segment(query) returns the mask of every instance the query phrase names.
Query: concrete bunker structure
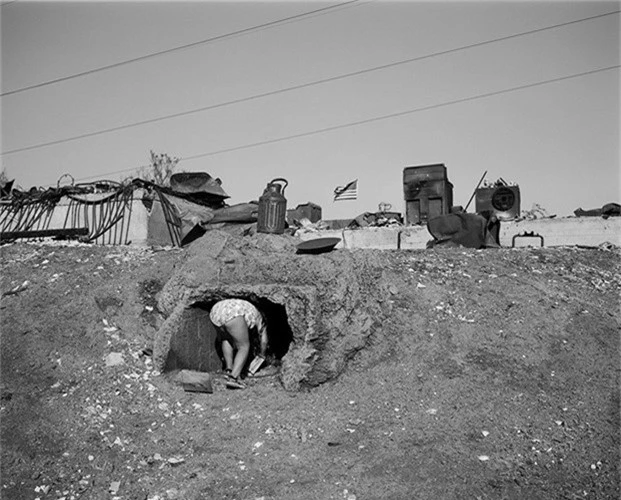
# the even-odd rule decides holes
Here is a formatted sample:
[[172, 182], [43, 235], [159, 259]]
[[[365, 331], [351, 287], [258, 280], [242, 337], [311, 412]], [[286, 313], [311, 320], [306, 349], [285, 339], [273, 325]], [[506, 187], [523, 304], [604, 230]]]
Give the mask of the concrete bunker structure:
[[201, 371], [216, 371], [221, 369], [221, 355], [216, 339], [216, 330], [209, 317], [210, 310], [216, 302], [228, 298], [239, 298], [249, 301], [261, 311], [266, 319], [268, 332], [268, 354], [279, 363], [287, 353], [292, 343], [299, 344], [311, 341], [314, 330], [315, 320], [312, 313], [316, 298], [309, 287], [266, 285], [201, 288], [199, 295], [193, 298], [189, 303], [178, 306], [164, 324], [159, 332], [156, 344], [156, 356], [165, 371], [180, 369], [189, 369]]
[[267, 316], [269, 345], [273, 355], [280, 363], [279, 378], [286, 391], [318, 385], [336, 377], [344, 370], [348, 360], [368, 343], [375, 329], [381, 325], [387, 311], [383, 309], [387, 304], [381, 299], [388, 295], [383, 284], [381, 262], [369, 266], [368, 259], [359, 259], [354, 252], [333, 252], [322, 255], [296, 255], [295, 239], [291, 237], [259, 234], [243, 237], [233, 236], [222, 231], [212, 231], [188, 246], [188, 257], [163, 288], [158, 299], [158, 308], [165, 317], [154, 341], [154, 359], [156, 367], [162, 371], [186, 368], [204, 371], [217, 371], [222, 367], [215, 345], [215, 330], [208, 317], [211, 306], [223, 298], [242, 298], [254, 304]]

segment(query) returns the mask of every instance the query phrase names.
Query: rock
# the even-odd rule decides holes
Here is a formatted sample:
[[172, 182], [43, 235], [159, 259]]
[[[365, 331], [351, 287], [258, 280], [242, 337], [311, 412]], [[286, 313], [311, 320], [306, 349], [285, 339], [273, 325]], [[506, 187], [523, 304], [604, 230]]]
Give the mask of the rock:
[[180, 371], [173, 377], [173, 381], [183, 387], [184, 391], [189, 392], [213, 393], [212, 381], [210, 373], [184, 369]]
[[121, 365], [125, 364], [122, 353], [114, 352], [109, 354], [108, 354], [105, 359], [105, 363], [106, 367], [109, 367]]

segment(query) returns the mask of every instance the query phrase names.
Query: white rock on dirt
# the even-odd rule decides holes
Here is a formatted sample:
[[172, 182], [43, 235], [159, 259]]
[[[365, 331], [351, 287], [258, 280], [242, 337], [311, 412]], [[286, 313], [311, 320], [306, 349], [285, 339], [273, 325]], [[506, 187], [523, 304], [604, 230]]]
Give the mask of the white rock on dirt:
[[118, 352], [113, 352], [109, 354], [108, 354], [105, 359], [105, 363], [106, 367], [109, 367], [121, 365], [125, 364], [125, 362], [123, 358], [123, 354]]

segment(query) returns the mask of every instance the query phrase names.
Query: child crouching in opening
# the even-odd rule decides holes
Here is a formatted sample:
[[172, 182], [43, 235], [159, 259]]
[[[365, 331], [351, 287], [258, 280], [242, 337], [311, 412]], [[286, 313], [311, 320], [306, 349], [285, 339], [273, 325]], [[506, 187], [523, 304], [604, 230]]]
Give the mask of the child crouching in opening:
[[249, 356], [251, 344], [250, 331], [254, 331], [258, 335], [259, 345], [259, 355], [265, 358], [268, 341], [266, 323], [260, 311], [248, 301], [240, 299], [224, 299], [215, 304], [210, 313], [210, 319], [216, 327], [218, 334], [218, 340], [221, 344], [227, 378], [226, 386], [230, 388], [241, 389], [245, 388], [245, 384], [241, 381], [240, 376]]

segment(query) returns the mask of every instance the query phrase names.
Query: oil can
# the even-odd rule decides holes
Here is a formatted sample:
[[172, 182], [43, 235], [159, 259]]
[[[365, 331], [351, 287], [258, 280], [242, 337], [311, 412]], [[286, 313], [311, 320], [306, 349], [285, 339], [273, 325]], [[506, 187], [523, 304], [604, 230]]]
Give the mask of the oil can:
[[284, 233], [286, 218], [286, 207], [287, 201], [284, 195], [284, 191], [289, 182], [285, 179], [281, 178], [277, 178], [269, 182], [262, 195], [259, 199], [258, 212], [257, 231], [264, 233], [280, 234]]

